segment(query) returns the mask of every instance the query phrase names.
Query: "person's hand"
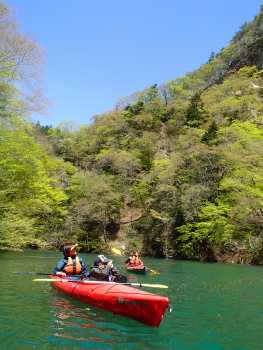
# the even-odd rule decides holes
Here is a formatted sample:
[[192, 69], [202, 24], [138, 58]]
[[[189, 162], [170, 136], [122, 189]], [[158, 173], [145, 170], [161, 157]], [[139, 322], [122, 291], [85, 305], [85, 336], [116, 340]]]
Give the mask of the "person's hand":
[[111, 268], [113, 268], [113, 261], [111, 259], [110, 263], [109, 261], [107, 265], [110, 265]]
[[66, 273], [62, 272], [58, 272], [57, 275], [59, 275], [63, 277], [66, 277]]

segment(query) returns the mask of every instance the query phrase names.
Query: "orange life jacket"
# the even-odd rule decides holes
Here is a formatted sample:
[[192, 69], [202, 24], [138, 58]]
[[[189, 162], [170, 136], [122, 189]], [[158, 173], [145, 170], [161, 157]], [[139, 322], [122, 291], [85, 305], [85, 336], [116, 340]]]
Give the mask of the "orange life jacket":
[[140, 259], [136, 257], [134, 258], [136, 259], [130, 259], [129, 264], [131, 265], [135, 265], [136, 266], [140, 265]]
[[80, 274], [82, 268], [78, 257], [75, 257], [75, 259], [73, 259], [70, 257], [68, 257], [68, 261], [66, 266], [65, 266], [64, 270], [67, 275], [73, 275]]

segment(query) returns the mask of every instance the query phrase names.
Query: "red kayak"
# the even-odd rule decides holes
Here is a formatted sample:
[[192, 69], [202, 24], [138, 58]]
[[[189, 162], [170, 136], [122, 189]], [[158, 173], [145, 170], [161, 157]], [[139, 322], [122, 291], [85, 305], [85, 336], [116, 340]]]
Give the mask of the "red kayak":
[[126, 270], [132, 272], [142, 274], [146, 274], [147, 270], [147, 267], [143, 265], [133, 265], [127, 264], [126, 266]]
[[[130, 318], [152, 327], [158, 327], [164, 315], [166, 308], [169, 307], [169, 299], [164, 296], [155, 295], [145, 291], [136, 289], [120, 283], [95, 281], [70, 281], [66, 278], [60, 278], [61, 281], [57, 282], [53, 282], [55, 288], [68, 296], [79, 300], [87, 304], [95, 306], [104, 310], [110, 311], [116, 314]], [[50, 279], [57, 279], [56, 276], [51, 275]]]

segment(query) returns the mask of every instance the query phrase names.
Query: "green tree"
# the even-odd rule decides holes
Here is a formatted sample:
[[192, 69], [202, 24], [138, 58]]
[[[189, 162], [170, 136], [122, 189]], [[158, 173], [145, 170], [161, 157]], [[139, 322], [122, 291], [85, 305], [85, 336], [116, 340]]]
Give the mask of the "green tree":
[[18, 115], [28, 115], [32, 112], [45, 113], [50, 104], [44, 93], [41, 78], [43, 74], [46, 62], [45, 53], [32, 35], [22, 33], [19, 29], [19, 26], [14, 11], [1, 1], [0, 4], [0, 85], [5, 88], [11, 88], [15, 89], [19, 103], [13, 101], [9, 99], [8, 104], [8, 109], [14, 112]]
[[194, 259], [199, 259], [202, 254], [203, 250], [207, 250], [207, 246], [211, 247], [215, 250], [217, 250], [231, 242], [231, 239], [235, 230], [235, 226], [231, 222], [228, 217], [231, 207], [223, 204], [216, 205], [212, 203], [206, 202], [201, 211], [200, 216], [200, 222], [189, 223], [181, 226], [178, 230], [182, 235], [178, 239], [181, 243], [179, 247], [180, 252], [182, 252], [188, 257]]
[[77, 166], [79, 165], [79, 151], [77, 145], [77, 136], [78, 136], [77, 132], [79, 128], [78, 124], [72, 121], [67, 122], [63, 122], [59, 124], [56, 128], [48, 128], [48, 137], [53, 146], [55, 154], [61, 156], [64, 160], [72, 163]]
[[217, 137], [218, 127], [216, 122], [214, 121], [213, 121], [206, 132], [205, 133], [202, 137], [201, 142], [208, 144], [209, 144], [210, 141], [215, 139]]
[[72, 211], [76, 211], [76, 208], [80, 208], [79, 212], [81, 216], [78, 224], [85, 227], [85, 222], [96, 223], [101, 231], [102, 231], [105, 243], [107, 242], [107, 228], [111, 222], [119, 218], [119, 211], [122, 206], [122, 199], [120, 195], [110, 183], [110, 179], [103, 175], [98, 175], [93, 172], [80, 172], [72, 177], [69, 193]]
[[[0, 160], [1, 167], [0, 176], [0, 219], [3, 225], [2, 228], [1, 240], [2, 250], [8, 247], [16, 247], [21, 244], [26, 245], [32, 244], [41, 236], [42, 245], [45, 246], [49, 242], [44, 243], [43, 238], [45, 234], [51, 231], [55, 232], [58, 228], [66, 211], [65, 202], [67, 198], [62, 189], [58, 180], [57, 172], [62, 171], [63, 167], [62, 162], [51, 158], [34, 142], [34, 138], [30, 134], [30, 129], [27, 123], [17, 118], [12, 118], [12, 123], [8, 121], [0, 119], [1, 128], [1, 137]], [[6, 223], [11, 216], [17, 220], [21, 225], [21, 232], [18, 231], [18, 225], [15, 227]], [[66, 176], [66, 171], [64, 167], [64, 173]], [[11, 239], [12, 234], [15, 236]], [[14, 232], [9, 230], [14, 229]]]
[[196, 93], [190, 100], [190, 104], [186, 111], [186, 116], [185, 120], [186, 124], [187, 125], [191, 127], [198, 127], [203, 124], [206, 120], [208, 116], [206, 111], [204, 108], [204, 102], [203, 102], [199, 93]]
[[156, 152], [156, 143], [158, 139], [158, 135], [154, 133], [148, 132], [144, 132], [142, 136], [140, 137], [135, 138], [131, 144], [131, 151], [132, 155], [140, 161], [141, 168], [145, 170], [150, 170], [152, 166], [153, 162], [153, 159]]
[[158, 91], [157, 84], [154, 84], [154, 85], [142, 91], [140, 95], [139, 93], [138, 100], [144, 101], [143, 102], [146, 104], [153, 100], [157, 97], [158, 97]]

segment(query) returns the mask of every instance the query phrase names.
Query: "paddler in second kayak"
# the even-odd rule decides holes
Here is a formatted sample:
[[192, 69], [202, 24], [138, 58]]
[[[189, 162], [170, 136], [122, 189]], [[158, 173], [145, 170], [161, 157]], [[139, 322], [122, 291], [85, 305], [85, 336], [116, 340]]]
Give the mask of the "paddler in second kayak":
[[139, 257], [139, 254], [137, 250], [134, 250], [131, 257], [128, 258], [125, 262], [126, 264], [127, 262], [129, 266], [134, 266], [143, 265], [143, 263]]

